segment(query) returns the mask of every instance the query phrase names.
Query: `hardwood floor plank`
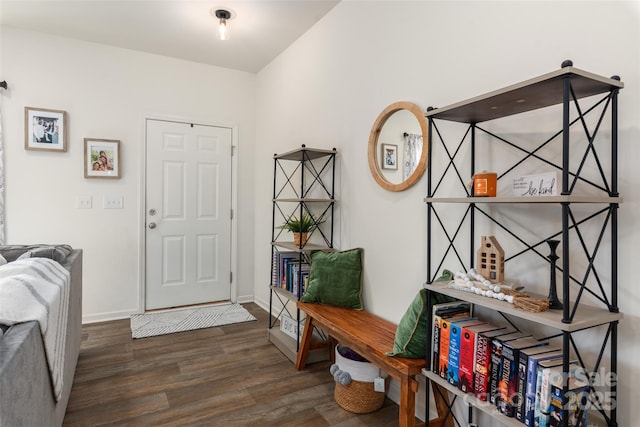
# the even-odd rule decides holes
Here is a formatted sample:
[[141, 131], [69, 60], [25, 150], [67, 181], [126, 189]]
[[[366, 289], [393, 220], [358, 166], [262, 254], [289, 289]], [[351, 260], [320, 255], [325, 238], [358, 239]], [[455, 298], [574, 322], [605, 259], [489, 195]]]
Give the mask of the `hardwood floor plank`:
[[76, 426], [94, 426], [112, 423], [122, 423], [131, 417], [161, 410], [170, 407], [164, 393], [136, 397], [116, 400], [107, 405], [101, 404], [79, 409], [68, 408], [65, 417], [63, 425]]
[[[224, 392], [220, 389], [218, 394], [213, 393], [209, 393], [207, 398], [193, 400], [178, 405], [170, 404], [169, 408], [159, 411], [155, 413], [147, 414], [128, 420], [132, 425], [145, 426], [153, 426], [166, 424], [183, 426], [200, 425], [231, 425], [220, 421], [224, 418], [225, 414], [232, 413], [240, 414], [252, 407], [254, 403], [246, 391], [242, 390], [235, 392]], [[194, 396], [188, 391], [184, 391], [189, 395]]]
[[268, 314], [255, 304], [243, 304], [258, 319], [256, 321], [142, 339], [132, 339], [128, 319], [83, 326], [83, 337], [78, 365], [64, 424], [68, 426], [220, 426], [229, 427], [299, 426], [310, 427], [339, 426], [343, 427], [358, 426], [379, 427], [396, 426], [398, 421], [398, 406], [386, 398], [382, 409], [371, 414], [359, 415], [345, 411], [336, 404], [333, 395], [335, 384], [329, 371], [330, 361], [310, 364], [304, 371], [297, 371], [291, 362], [267, 340]]

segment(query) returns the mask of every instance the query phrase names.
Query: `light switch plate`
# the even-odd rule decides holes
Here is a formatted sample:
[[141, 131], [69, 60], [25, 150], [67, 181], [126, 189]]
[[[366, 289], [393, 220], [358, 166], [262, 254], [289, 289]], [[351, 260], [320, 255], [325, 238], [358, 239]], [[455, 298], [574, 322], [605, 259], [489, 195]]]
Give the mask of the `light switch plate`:
[[103, 209], [122, 209], [123, 207], [123, 196], [108, 196], [110, 197], [105, 196], [103, 199]]
[[91, 209], [92, 207], [92, 196], [88, 195], [90, 196], [77, 196], [76, 199], [76, 208], [79, 209]]

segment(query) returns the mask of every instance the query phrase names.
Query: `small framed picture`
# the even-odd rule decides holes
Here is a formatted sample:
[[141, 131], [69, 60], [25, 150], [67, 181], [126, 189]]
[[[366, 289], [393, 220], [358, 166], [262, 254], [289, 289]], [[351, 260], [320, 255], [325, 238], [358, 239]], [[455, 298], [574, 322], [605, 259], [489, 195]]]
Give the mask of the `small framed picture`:
[[120, 141], [116, 140], [84, 138], [84, 174], [85, 178], [120, 178], [120, 160], [119, 147]]
[[29, 107], [25, 107], [25, 150], [39, 150], [67, 152], [66, 137], [66, 111]]
[[381, 144], [382, 156], [382, 169], [398, 170], [397, 157], [397, 145], [391, 144], [385, 144]]

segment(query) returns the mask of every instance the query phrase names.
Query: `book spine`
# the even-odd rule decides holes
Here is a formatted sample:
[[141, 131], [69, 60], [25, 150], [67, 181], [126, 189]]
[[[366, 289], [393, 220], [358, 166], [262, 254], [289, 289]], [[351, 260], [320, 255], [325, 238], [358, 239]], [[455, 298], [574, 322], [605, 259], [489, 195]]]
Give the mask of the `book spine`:
[[272, 272], [271, 285], [273, 286], [277, 286], [278, 270], [279, 257], [279, 253], [276, 251], [274, 251], [272, 257], [272, 267], [271, 265]]
[[445, 319], [443, 319], [441, 323], [440, 335], [439, 358], [439, 374], [441, 378], [447, 379], [448, 375], [448, 360], [449, 350], [450, 326], [450, 322]]
[[498, 385], [502, 372], [502, 353], [503, 343], [498, 339], [493, 339], [491, 346], [490, 366], [489, 383], [489, 402], [494, 405], [497, 403]]
[[527, 369], [529, 356], [525, 352], [521, 352], [518, 359], [517, 382], [517, 401], [515, 407], [515, 418], [524, 423], [526, 400]]
[[450, 325], [449, 352], [449, 356], [447, 381], [451, 384], [456, 387], [458, 386], [459, 378], [460, 347], [461, 327], [453, 323]]
[[[587, 418], [588, 386], [570, 389], [565, 397], [561, 386], [552, 385], [551, 388], [549, 427], [562, 427], [562, 420], [566, 413], [569, 420], [569, 426], [574, 427], [587, 427]], [[562, 404], [566, 399], [566, 404]]]
[[288, 265], [287, 271], [286, 274], [286, 287], [287, 291], [293, 292], [292, 283], [292, 272], [294, 268], [295, 262], [296, 261], [290, 261]]
[[550, 400], [550, 368], [540, 369], [540, 375], [538, 376], [540, 384], [539, 407], [536, 408], [537, 427], [548, 427], [549, 420]]
[[281, 274], [280, 281], [280, 287], [284, 289], [286, 289], [286, 273], [290, 259], [288, 258], [284, 258], [282, 262]]
[[305, 263], [300, 264], [300, 265], [293, 268], [293, 275], [292, 279], [293, 291], [295, 297], [301, 296], [304, 292], [304, 283], [309, 271], [309, 265]]
[[536, 381], [535, 379], [536, 388], [534, 400], [532, 421], [531, 424], [533, 426], [538, 426], [539, 422], [540, 414], [540, 407], [541, 403], [540, 396], [541, 388], [542, 370], [539, 366], [536, 370]]
[[[555, 415], [559, 417], [558, 418], [560, 421], [563, 414], [563, 401], [562, 403], [563, 396], [562, 389], [552, 386], [550, 393], [550, 413], [555, 411]], [[555, 417], [550, 417], [550, 426], [560, 427], [561, 423], [556, 422]]]
[[292, 281], [293, 293], [295, 297], [298, 297], [299, 293], [299, 281], [301, 273], [299, 268], [294, 268], [293, 271]]
[[459, 376], [458, 388], [465, 393], [473, 392], [473, 382], [475, 359], [475, 341], [476, 333], [463, 328], [461, 332], [460, 345], [460, 353]]
[[538, 383], [537, 372], [537, 366], [538, 358], [534, 357], [529, 357], [527, 364], [527, 376], [525, 390], [525, 398], [524, 421], [525, 426], [530, 427], [534, 426], [535, 411], [536, 403], [536, 396], [539, 391], [537, 387]]
[[508, 346], [503, 346], [501, 362], [502, 364], [502, 371], [498, 383], [498, 391], [496, 397], [496, 404], [500, 412], [509, 417], [513, 417], [515, 413], [514, 403], [516, 386], [517, 366], [518, 362], [517, 360], [519, 353], [517, 349], [514, 349]]
[[432, 365], [432, 370], [435, 374], [439, 374], [439, 360], [440, 338], [440, 330], [442, 319], [437, 315], [433, 317], [433, 330], [432, 353], [432, 357], [431, 361]]
[[491, 351], [490, 339], [481, 333], [477, 335], [476, 344], [474, 374], [474, 390], [476, 397], [482, 401], [488, 401], [488, 393]]
[[529, 427], [533, 427], [534, 423], [534, 417], [535, 399], [535, 395], [525, 395], [525, 405], [524, 424]]

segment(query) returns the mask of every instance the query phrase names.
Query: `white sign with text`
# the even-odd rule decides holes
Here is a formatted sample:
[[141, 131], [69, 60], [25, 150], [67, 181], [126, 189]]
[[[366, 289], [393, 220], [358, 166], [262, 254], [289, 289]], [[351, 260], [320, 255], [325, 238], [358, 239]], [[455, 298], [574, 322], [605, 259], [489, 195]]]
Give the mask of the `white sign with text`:
[[546, 173], [543, 173], [518, 177], [513, 179], [513, 196], [520, 197], [554, 196], [558, 196], [558, 174], [555, 172], [550, 172]]

